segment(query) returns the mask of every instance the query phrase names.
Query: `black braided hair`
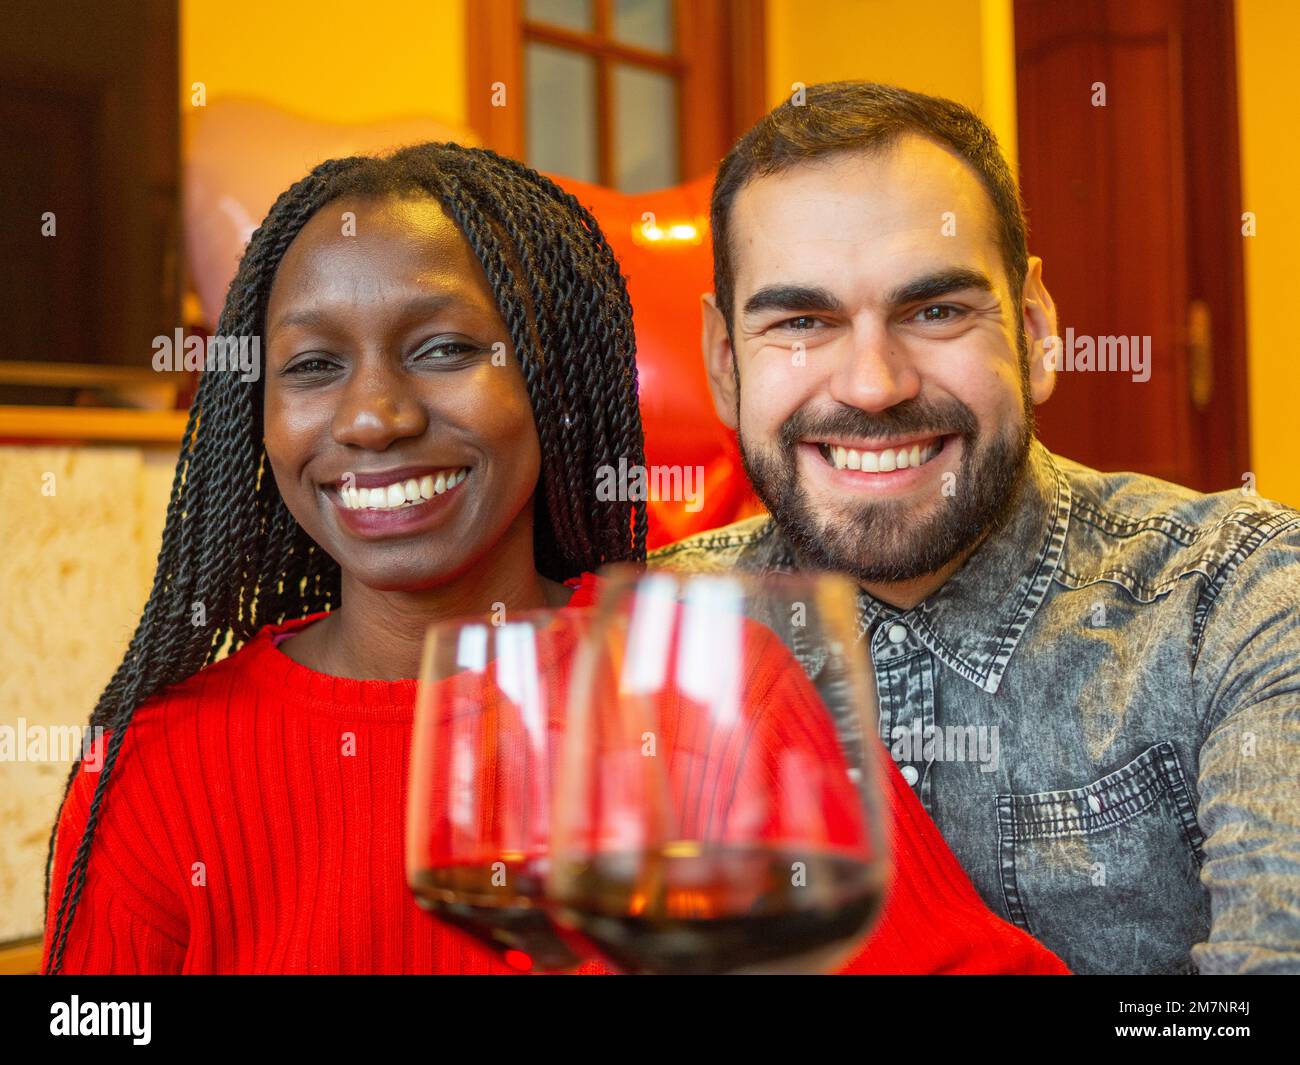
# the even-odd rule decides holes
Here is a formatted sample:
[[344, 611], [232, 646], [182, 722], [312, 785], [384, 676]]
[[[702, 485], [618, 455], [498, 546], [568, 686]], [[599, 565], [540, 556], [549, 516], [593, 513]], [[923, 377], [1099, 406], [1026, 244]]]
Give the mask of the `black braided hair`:
[[[522, 368], [541, 444], [541, 472], [535, 516], [535, 564], [542, 575], [560, 581], [613, 561], [644, 561], [648, 516], [644, 501], [597, 501], [599, 467], [644, 464], [631, 305], [618, 263], [596, 221], [575, 197], [532, 169], [489, 150], [428, 142], [381, 157], [357, 156], [324, 161], [279, 197], [245, 249], [216, 328], [221, 337], [260, 337], [273, 278], [288, 246], [318, 209], [343, 196], [427, 195], [436, 198], [459, 228], [485, 271]], [[173, 481], [153, 587], [128, 649], [89, 720], [110, 734], [85, 827], [71, 864], [56, 916], [46, 973], [59, 973], [71, 924], [84, 887], [91, 847], [111, 774], [135, 709], [149, 697], [244, 645], [264, 626], [339, 606], [340, 568], [296, 523], [279, 495], [262, 443], [262, 386], [233, 372], [204, 372], [186, 424]], [[55, 835], [80, 759], [71, 770], [49, 844], [45, 876], [47, 925]]]

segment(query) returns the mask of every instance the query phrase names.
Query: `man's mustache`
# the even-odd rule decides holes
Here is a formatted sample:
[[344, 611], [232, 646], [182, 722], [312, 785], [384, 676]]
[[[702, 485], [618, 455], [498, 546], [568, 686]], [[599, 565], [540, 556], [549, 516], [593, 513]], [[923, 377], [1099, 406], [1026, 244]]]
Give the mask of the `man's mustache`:
[[938, 404], [909, 400], [874, 416], [856, 408], [844, 406], [832, 413], [817, 413], [801, 408], [783, 423], [777, 438], [782, 450], [788, 452], [801, 440], [833, 437], [884, 438], [923, 433], [937, 435], [956, 434], [973, 441], [978, 431], [978, 423], [971, 409], [956, 399], [951, 403]]

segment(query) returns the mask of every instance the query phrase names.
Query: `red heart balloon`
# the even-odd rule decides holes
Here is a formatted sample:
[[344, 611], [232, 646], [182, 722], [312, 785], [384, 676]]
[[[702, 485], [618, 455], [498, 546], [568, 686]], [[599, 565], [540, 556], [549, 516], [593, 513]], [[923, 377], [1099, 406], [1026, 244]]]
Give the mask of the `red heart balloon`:
[[[641, 410], [646, 435], [646, 460], [648, 467], [690, 469], [693, 475], [674, 482], [695, 488], [697, 498], [650, 500], [648, 545], [652, 548], [762, 511], [741, 464], [736, 436], [717, 417], [708, 387], [701, 350], [701, 294], [712, 291], [712, 254], [708, 222], [712, 175], [667, 189], [632, 195], [548, 173], [594, 214], [626, 274], [634, 313]], [[652, 483], [675, 483], [666, 476], [650, 479]]]

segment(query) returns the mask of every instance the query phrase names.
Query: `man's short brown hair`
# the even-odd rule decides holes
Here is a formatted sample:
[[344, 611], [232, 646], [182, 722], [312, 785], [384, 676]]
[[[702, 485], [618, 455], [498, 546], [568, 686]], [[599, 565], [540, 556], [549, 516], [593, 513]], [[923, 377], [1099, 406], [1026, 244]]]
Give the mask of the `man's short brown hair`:
[[990, 129], [968, 108], [949, 100], [869, 82], [845, 81], [808, 86], [798, 104], [788, 99], [755, 124], [724, 158], [714, 183], [711, 205], [715, 297], [731, 335], [735, 276], [730, 229], [731, 211], [736, 194], [753, 179], [782, 172], [809, 160], [840, 153], [883, 150], [908, 133], [919, 134], [953, 151], [973, 169], [990, 196], [998, 221], [998, 238], [1013, 300], [1019, 305], [1028, 263], [1026, 225], [1016, 182]]

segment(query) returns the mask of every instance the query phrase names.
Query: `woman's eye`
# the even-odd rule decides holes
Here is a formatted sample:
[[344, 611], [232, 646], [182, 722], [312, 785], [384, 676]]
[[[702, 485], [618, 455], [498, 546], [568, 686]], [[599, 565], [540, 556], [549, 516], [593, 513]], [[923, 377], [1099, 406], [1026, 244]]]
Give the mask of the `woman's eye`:
[[291, 374], [306, 374], [326, 372], [333, 368], [333, 364], [325, 359], [315, 356], [302, 359], [290, 367], [284, 372]]
[[418, 348], [412, 355], [412, 359], [421, 359], [430, 358], [434, 360], [450, 359], [480, 350], [479, 346], [469, 342], [443, 339], [427, 343]]

